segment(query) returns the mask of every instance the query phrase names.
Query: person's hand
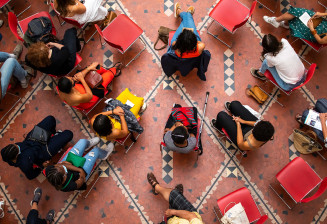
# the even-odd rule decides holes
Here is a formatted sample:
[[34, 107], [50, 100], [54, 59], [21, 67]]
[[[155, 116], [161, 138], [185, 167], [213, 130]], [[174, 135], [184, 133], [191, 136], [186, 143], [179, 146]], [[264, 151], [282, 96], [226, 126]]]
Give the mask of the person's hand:
[[172, 209], [168, 209], [165, 211], [165, 215], [168, 217], [173, 216], [173, 210]]
[[320, 113], [319, 116], [321, 121], [326, 121], [327, 117], [327, 113]]
[[80, 81], [80, 83], [83, 79], [84, 81], [84, 75], [80, 72], [79, 72], [75, 74], [73, 78], [77, 81]]
[[45, 169], [48, 165], [49, 165], [50, 161], [44, 161], [46, 162], [42, 162], [44, 163], [42, 164]]
[[243, 124], [245, 121], [239, 117], [233, 116], [233, 120], [237, 123]]
[[323, 15], [323, 13], [317, 12], [311, 17], [311, 19], [318, 18], [322, 17]]
[[311, 20], [310, 18], [307, 24], [307, 25], [310, 30], [311, 31], [315, 30], [314, 29], [312, 18]]
[[176, 122], [175, 125], [175, 127], [184, 126], [181, 122]]
[[94, 62], [89, 66], [87, 67], [91, 70], [97, 70], [96, 67], [100, 64], [98, 62]]
[[113, 114], [120, 116], [124, 116], [125, 113], [124, 110], [120, 107], [119, 106], [117, 107], [113, 110]]
[[56, 44], [52, 42], [49, 42], [45, 45], [50, 48], [57, 46], [56, 45]]
[[85, 178], [86, 176], [86, 175], [85, 171], [81, 168], [78, 168], [81, 170], [79, 172], [80, 178]]

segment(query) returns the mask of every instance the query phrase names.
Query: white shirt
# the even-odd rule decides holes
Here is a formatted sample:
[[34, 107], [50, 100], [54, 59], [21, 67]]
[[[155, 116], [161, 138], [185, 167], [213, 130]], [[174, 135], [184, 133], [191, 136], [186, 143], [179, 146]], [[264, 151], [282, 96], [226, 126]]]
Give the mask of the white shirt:
[[294, 50], [287, 40], [283, 38], [281, 41], [283, 46], [282, 48], [276, 56], [274, 56], [270, 53], [268, 53], [264, 56], [266, 57], [268, 66], [271, 67], [275, 66], [276, 69], [281, 79], [285, 82], [289, 84], [295, 84], [301, 80], [305, 72], [305, 68], [299, 57]]

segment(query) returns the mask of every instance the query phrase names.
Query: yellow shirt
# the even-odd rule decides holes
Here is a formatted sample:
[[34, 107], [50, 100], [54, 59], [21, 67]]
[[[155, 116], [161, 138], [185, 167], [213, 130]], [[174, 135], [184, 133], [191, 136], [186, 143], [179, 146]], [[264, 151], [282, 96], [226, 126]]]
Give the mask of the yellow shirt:
[[180, 218], [176, 216], [173, 217], [168, 220], [168, 224], [204, 224], [201, 217], [197, 212], [193, 212], [197, 217], [198, 218], [194, 218], [189, 222], [188, 220]]
[[[117, 129], [121, 130], [121, 123], [112, 117], [110, 116], [107, 117], [111, 120], [111, 121], [113, 125], [113, 129]], [[106, 136], [101, 136], [101, 138], [105, 140], [106, 142], [107, 140]]]

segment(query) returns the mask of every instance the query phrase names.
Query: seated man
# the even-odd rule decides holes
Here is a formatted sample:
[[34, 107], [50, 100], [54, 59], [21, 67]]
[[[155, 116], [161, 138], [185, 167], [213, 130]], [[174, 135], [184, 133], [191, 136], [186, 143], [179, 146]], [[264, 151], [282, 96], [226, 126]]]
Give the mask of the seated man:
[[[193, 128], [188, 129], [183, 123], [182, 119], [186, 118], [182, 116], [181, 120], [176, 119], [176, 113], [173, 111], [170, 115], [165, 127], [163, 140], [169, 150], [181, 153], [188, 153], [193, 150], [196, 146], [197, 142], [196, 136], [197, 132], [197, 127], [193, 125]], [[197, 123], [197, 119], [196, 110], [193, 115], [194, 119]], [[175, 104], [173, 109], [176, 108], [182, 108], [179, 104]]]
[[[316, 103], [314, 108], [311, 108], [315, 111], [318, 112], [320, 116], [320, 120], [322, 125], [322, 131], [321, 131], [317, 129], [313, 128], [313, 130], [317, 135], [320, 140], [324, 142], [325, 146], [326, 149], [327, 147], [327, 128], [326, 124], [327, 116], [327, 99], [325, 98], [321, 98], [323, 99], [318, 99]], [[299, 114], [296, 115], [296, 119], [299, 123], [303, 124], [305, 121], [309, 112], [309, 110], [308, 109], [303, 112], [302, 116]]]
[[71, 141], [73, 137], [73, 133], [68, 130], [61, 132], [56, 132], [56, 119], [52, 116], [48, 116], [36, 125], [53, 135], [49, 139], [46, 145], [39, 142], [30, 139], [31, 132], [28, 133], [24, 141], [13, 144], [9, 144], [1, 150], [1, 154], [3, 161], [8, 163], [10, 166], [19, 167], [28, 179], [33, 179], [37, 177], [41, 172], [43, 168], [49, 164], [49, 160], [59, 152], [67, 143]]
[[179, 223], [184, 224], [203, 224], [201, 216], [199, 214], [192, 204], [184, 197], [183, 192], [183, 185], [179, 184], [174, 189], [161, 187], [153, 173], [147, 173], [147, 179], [152, 188], [153, 194], [157, 195], [160, 194], [169, 204], [169, 209], [165, 210], [165, 214], [168, 220], [168, 224], [175, 224]]
[[[107, 70], [103, 68], [97, 69], [96, 68], [100, 63], [94, 62], [84, 70], [80, 72], [76, 73], [74, 77], [67, 77], [69, 76], [61, 77], [58, 82], [59, 97], [69, 105], [79, 107], [85, 109], [92, 108], [90, 107], [94, 106], [99, 99], [104, 97], [105, 91], [104, 91], [111, 82], [117, 73], [121, 72], [119, 68], [121, 65], [121, 63], [117, 63], [114, 67]], [[91, 89], [85, 81], [85, 76], [91, 71], [96, 71], [101, 75], [103, 80], [101, 85], [99, 87]]]
[[110, 99], [105, 102], [107, 105], [103, 112], [93, 116], [90, 122], [92, 127], [97, 134], [101, 137], [108, 141], [124, 138], [131, 132], [136, 132], [140, 134], [143, 132], [143, 129], [138, 122], [137, 117], [139, 117], [139, 113], [145, 112], [146, 106], [143, 98], [135, 96], [126, 88], [117, 98], [116, 100]]

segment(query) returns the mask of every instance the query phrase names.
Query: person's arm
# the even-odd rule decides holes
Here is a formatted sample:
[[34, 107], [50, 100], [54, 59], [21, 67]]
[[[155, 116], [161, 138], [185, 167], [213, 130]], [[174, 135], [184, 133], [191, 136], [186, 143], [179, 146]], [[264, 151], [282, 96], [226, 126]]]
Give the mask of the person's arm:
[[322, 127], [323, 137], [324, 135], [324, 141], [327, 137], [327, 130], [326, 121], [327, 113], [321, 113], [319, 114]]
[[115, 133], [114, 131], [110, 136], [110, 138], [108, 135], [107, 139], [110, 140], [114, 139], [118, 139], [126, 137], [129, 132], [128, 130], [127, 123], [125, 119], [124, 115], [119, 115], [121, 122], [121, 130], [119, 130], [115, 129]]
[[309, 28], [311, 33], [319, 44], [327, 44], [327, 35], [324, 36], [326, 37], [321, 38], [317, 33], [317, 32], [314, 27], [313, 24], [312, 17], [308, 22], [308, 24], [307, 24]]
[[62, 164], [64, 164], [64, 165], [68, 170], [78, 172], [79, 174], [79, 179], [75, 181], [76, 185], [77, 185], [77, 189], [78, 189], [84, 184], [86, 176], [85, 172], [82, 168], [76, 167], [70, 163], [66, 161], [63, 161]]
[[205, 48], [205, 44], [203, 42], [199, 41], [197, 42], [197, 46], [199, 54], [203, 54], [201, 53], [203, 52]]
[[119, 116], [121, 114], [125, 114], [120, 111], [123, 109], [118, 109], [122, 107], [117, 106], [119, 107], [117, 107], [113, 110], [102, 112], [97, 114], [92, 117], [90, 122], [93, 126], [93, 123], [95, 119], [98, 115], [102, 115], [107, 116], [114, 114]]
[[[244, 141], [241, 125], [241, 121], [244, 122], [246, 122], [238, 117], [233, 117], [234, 121], [236, 122], [237, 128], [237, 145], [240, 149], [244, 151], [248, 151], [252, 150], [249, 146], [247, 142], [244, 142]], [[254, 124], [253, 125], [254, 127]]]
[[46, 44], [47, 46], [51, 48], [51, 47], [55, 47], [59, 49], [59, 50], [63, 49], [61, 48], [65, 46], [63, 45], [58, 43], [50, 42]]
[[82, 14], [86, 12], [86, 7], [81, 2], [77, 1], [77, 5], [74, 5], [72, 8], [72, 13], [77, 14]]
[[180, 210], [168, 209], [165, 213], [167, 217], [174, 216], [180, 217], [180, 218], [188, 220], [189, 222], [193, 219], [198, 217], [196, 215], [195, 213], [184, 210]]

